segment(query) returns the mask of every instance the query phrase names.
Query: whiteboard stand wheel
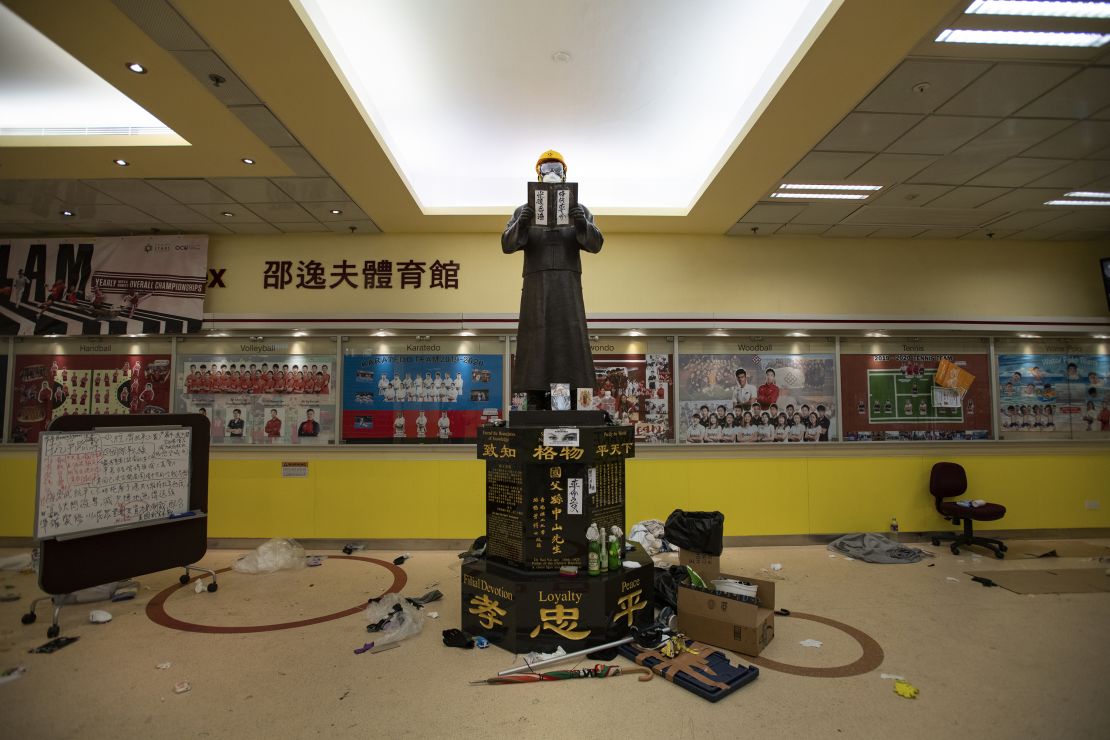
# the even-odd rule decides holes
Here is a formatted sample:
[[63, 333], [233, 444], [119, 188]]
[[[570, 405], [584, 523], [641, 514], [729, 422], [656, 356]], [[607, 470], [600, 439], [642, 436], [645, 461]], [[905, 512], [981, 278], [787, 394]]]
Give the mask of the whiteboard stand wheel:
[[21, 620], [22, 624], [27, 625], [34, 623], [38, 617], [34, 611], [21, 615]]
[[212, 593], [216, 592], [218, 588], [218, 584], [214, 582], [207, 585], [207, 591], [211, 593]]
[[49, 627], [47, 631], [47, 637], [51, 639], [57, 637], [60, 633], [60, 629], [59, 625], [55, 624]]

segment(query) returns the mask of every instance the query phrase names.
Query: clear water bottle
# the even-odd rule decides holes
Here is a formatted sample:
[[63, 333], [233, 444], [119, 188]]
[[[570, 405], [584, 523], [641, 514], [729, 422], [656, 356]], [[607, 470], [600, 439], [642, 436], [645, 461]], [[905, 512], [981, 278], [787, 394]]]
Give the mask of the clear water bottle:
[[890, 523], [890, 530], [889, 537], [892, 541], [897, 542], [899, 541], [899, 526], [898, 522], [896, 518], [892, 516]]

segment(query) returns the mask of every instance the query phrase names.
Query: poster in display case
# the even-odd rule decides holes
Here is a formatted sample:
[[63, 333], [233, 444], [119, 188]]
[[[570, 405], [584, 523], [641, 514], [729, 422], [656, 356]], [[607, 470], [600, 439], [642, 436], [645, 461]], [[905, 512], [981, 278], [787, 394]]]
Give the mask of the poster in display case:
[[800, 339], [785, 337], [738, 337], [729, 339], [680, 338], [679, 371], [679, 441], [692, 444], [825, 442], [837, 439], [839, 415], [835, 390], [835, 341], [831, 338]]
[[331, 338], [307, 339], [273, 337], [260, 340], [241, 338], [186, 339], [179, 342], [177, 353], [177, 393], [176, 410], [180, 413], [200, 413], [210, 418], [212, 444], [333, 444], [335, 439], [335, 341]]
[[17, 339], [12, 392], [12, 408], [9, 441], [21, 443], [34, 443], [54, 419], [61, 416], [96, 414], [164, 414], [168, 412], [170, 400], [170, 339], [87, 338]]
[[[891, 338], [887, 339], [842, 339], [840, 357], [844, 442], [884, 441], [987, 440], [993, 437], [991, 413], [989, 340], [984, 338]], [[975, 378], [963, 396], [934, 382], [937, 368], [944, 359]]]
[[0, 418], [4, 418], [2, 416], [7, 407], [8, 393], [8, 386], [9, 386], [7, 373], [8, 369], [8, 357], [10, 346], [8, 340], [0, 340]]
[[1036, 341], [1022, 340], [999, 340], [996, 344], [998, 359], [999, 438], [1012, 440], [1029, 439], [1110, 439], [1110, 346], [1105, 342], [1078, 341], [1061, 339]]
[[496, 340], [461, 340], [451, 337], [433, 337], [427, 340], [392, 338], [388, 340], [346, 340], [343, 350], [343, 441], [350, 443], [474, 443], [479, 425], [501, 417], [503, 398], [503, 342]]

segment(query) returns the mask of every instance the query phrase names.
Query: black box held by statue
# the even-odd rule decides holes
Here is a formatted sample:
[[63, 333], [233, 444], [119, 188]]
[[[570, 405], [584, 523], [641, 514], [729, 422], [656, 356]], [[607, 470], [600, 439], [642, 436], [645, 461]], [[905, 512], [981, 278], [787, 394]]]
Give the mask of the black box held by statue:
[[588, 576], [584, 572], [573, 578], [561, 577], [554, 573], [522, 569], [484, 560], [463, 563], [461, 581], [461, 625], [465, 632], [486, 637], [490, 642], [514, 653], [549, 652], [560, 646], [569, 653], [627, 637], [632, 626], [647, 627], [654, 621], [653, 588], [654, 570], [650, 556], [634, 542], [634, 549], [624, 555], [624, 559], [640, 563], [641, 568], [623, 568], [597, 576]]
[[533, 412], [524, 412], [528, 426], [520, 426], [516, 412], [510, 415], [510, 427], [479, 427], [477, 449], [478, 457], [486, 461], [486, 511], [487, 557], [491, 560], [527, 570], [556, 570], [564, 566], [577, 566], [584, 574], [588, 566], [587, 528], [594, 522], [608, 534], [614, 525], [625, 531], [625, 460], [634, 456], [634, 432], [631, 426], [567, 426], [566, 421], [578, 421], [578, 415], [591, 412]]

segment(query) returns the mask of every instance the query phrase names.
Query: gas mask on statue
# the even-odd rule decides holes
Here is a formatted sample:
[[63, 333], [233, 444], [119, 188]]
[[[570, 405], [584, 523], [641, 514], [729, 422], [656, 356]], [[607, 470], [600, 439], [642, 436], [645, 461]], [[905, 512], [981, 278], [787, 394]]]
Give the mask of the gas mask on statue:
[[550, 161], [539, 164], [539, 169], [540, 181], [546, 183], [560, 183], [565, 182], [566, 178], [565, 168], [562, 162], [555, 161]]

